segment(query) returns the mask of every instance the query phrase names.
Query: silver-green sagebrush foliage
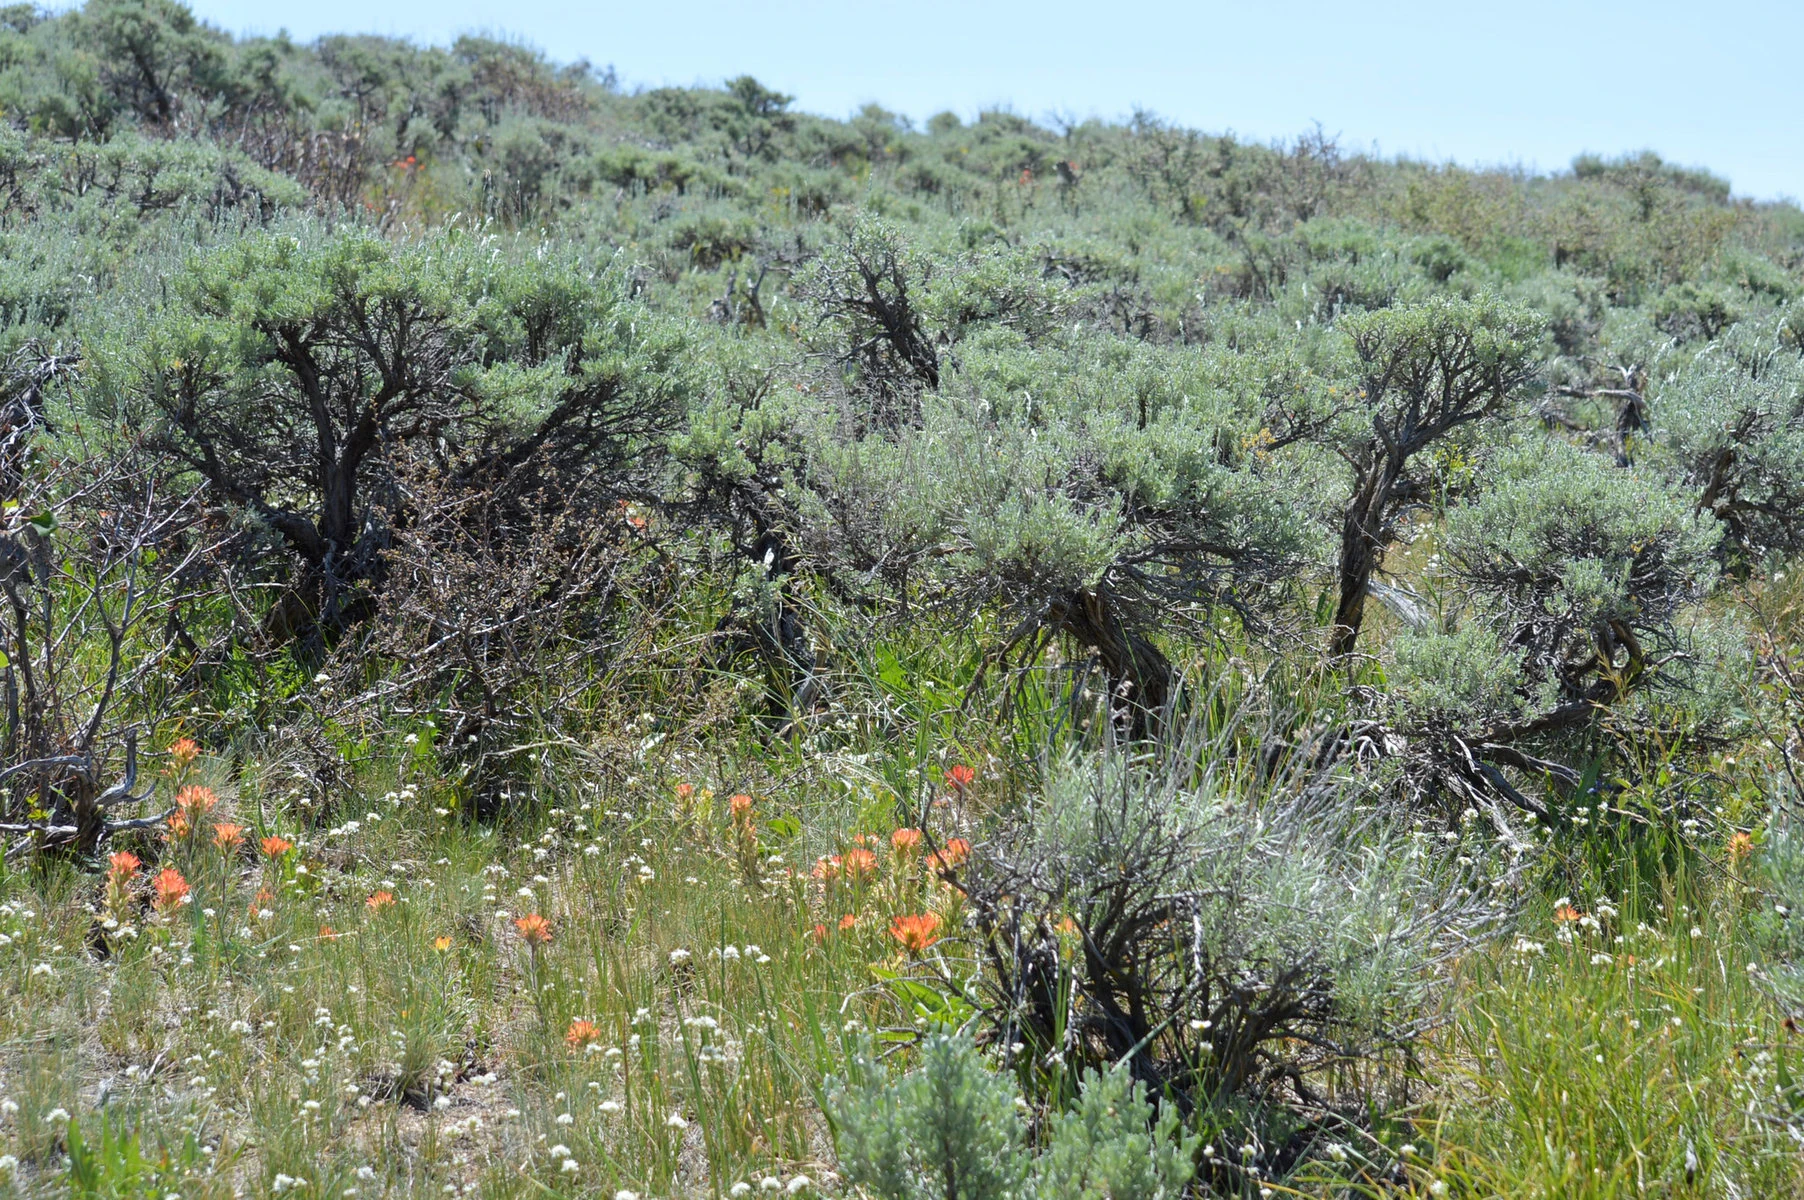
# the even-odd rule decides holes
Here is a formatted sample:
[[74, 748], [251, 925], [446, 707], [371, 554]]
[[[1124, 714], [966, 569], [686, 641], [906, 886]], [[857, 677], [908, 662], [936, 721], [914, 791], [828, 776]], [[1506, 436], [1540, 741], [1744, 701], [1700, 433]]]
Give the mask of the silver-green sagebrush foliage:
[[1385, 829], [1374, 796], [1364, 796], [1321, 747], [1303, 747], [1275, 778], [1235, 769], [1225, 755], [1229, 737], [1191, 730], [1165, 758], [1148, 762], [1117, 754], [1051, 768], [1042, 793], [974, 863], [965, 882], [986, 968], [984, 1014], [1008, 1060], [1055, 1090], [1064, 1072], [1120, 1066], [1153, 1091], [1191, 1108], [1288, 1095], [1307, 1104], [1323, 1103], [1306, 1079], [1347, 1069], [1408, 1041], [1429, 1020], [1436, 970], [1479, 941], [1502, 914], [1498, 894], [1512, 887], [1512, 864], [1481, 849], [1483, 834], [1472, 826], [1439, 843]]
[[922, 1042], [917, 1066], [893, 1079], [867, 1048], [852, 1062], [856, 1083], [829, 1082], [829, 1110], [837, 1126], [837, 1142], [847, 1180], [884, 1200], [1174, 1200], [1182, 1195], [1194, 1172], [1192, 1159], [1200, 1138], [1181, 1133], [1175, 1108], [1149, 1104], [1145, 1088], [1121, 1068], [1087, 1074], [1071, 1107], [1048, 1115], [1036, 1146], [1030, 1143], [1011, 1078], [989, 1067], [967, 1036], [935, 1031]]

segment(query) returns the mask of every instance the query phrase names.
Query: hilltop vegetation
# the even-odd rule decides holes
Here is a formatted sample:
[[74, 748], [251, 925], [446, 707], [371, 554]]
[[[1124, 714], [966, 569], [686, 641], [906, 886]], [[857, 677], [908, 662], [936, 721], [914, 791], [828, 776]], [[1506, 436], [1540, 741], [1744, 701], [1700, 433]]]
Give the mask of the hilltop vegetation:
[[1134, 117], [1051, 126], [1008, 113], [811, 117], [756, 80], [644, 92], [503, 40], [231, 39], [169, 0], [96, 0], [66, 13], [0, 8], [0, 830], [0, 1185], [27, 1196], [862, 1195], [873, 1197], [1800, 1196], [1804, 845], [1795, 823], [1804, 753], [1804, 211], [1734, 198], [1728, 181], [1639, 152], [1540, 175], [1352, 155], [1319, 129], [1271, 146]]

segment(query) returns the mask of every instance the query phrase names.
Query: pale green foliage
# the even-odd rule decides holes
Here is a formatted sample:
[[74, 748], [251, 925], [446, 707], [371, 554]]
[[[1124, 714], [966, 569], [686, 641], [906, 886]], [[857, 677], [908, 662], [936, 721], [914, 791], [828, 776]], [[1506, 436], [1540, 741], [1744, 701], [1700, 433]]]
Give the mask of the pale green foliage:
[[1681, 341], [1710, 340], [1741, 319], [1743, 315], [1737, 298], [1731, 291], [1715, 285], [1684, 282], [1668, 288], [1651, 304], [1650, 313], [1655, 327]]
[[1485, 292], [1471, 300], [1440, 294], [1418, 304], [1357, 314], [1340, 321], [1339, 328], [1350, 340], [1357, 359], [1358, 404], [1348, 406], [1357, 436], [1376, 435], [1389, 454], [1406, 458], [1455, 426], [1496, 413], [1533, 372], [1535, 348], [1546, 325], [1538, 313]]
[[1391, 645], [1392, 658], [1386, 680], [1401, 723], [1408, 728], [1455, 728], [1519, 716], [1528, 707], [1522, 692], [1523, 651], [1501, 645], [1494, 627], [1473, 621], [1451, 632], [1432, 630], [1404, 632]]
[[1180, 1134], [1178, 1113], [1168, 1104], [1155, 1111], [1143, 1088], [1120, 1069], [1088, 1075], [1072, 1109], [1051, 1114], [1042, 1148], [1029, 1147], [1011, 1078], [988, 1068], [968, 1037], [935, 1031], [922, 1040], [917, 1068], [893, 1079], [865, 1053], [853, 1063], [864, 1082], [851, 1085], [830, 1083], [830, 1109], [836, 1124], [838, 1153], [848, 1181], [885, 1200], [1178, 1200], [1193, 1171], [1192, 1157], [1199, 1138]]
[[886, 430], [908, 422], [909, 406], [903, 396], [921, 388], [938, 388], [942, 363], [923, 313], [924, 292], [933, 284], [935, 260], [917, 250], [896, 226], [867, 213], [859, 215], [842, 237], [831, 244], [792, 285], [816, 311], [807, 339], [818, 352], [837, 361], [867, 395], [867, 407], [860, 424]]
[[925, 318], [953, 344], [961, 342], [966, 334], [980, 329], [1006, 328], [1032, 341], [1046, 337], [1077, 298], [1070, 290], [1045, 279], [1031, 253], [1004, 246], [962, 256], [950, 263], [925, 292], [922, 303]]
[[[1330, 1045], [1338, 1062], [1373, 1052], [1409, 1030], [1432, 991], [1432, 968], [1493, 916], [1489, 899], [1460, 889], [1457, 874], [1426, 847], [1412, 851], [1395, 835], [1370, 827], [1357, 790], [1333, 780], [1287, 774], [1263, 781], [1236, 773], [1210, 735], [1195, 727], [1168, 760], [1148, 764], [1120, 755], [1057, 764], [1043, 780], [1044, 800], [1016, 819], [974, 870], [967, 886], [986, 948], [991, 1002], [986, 1012], [1003, 1044], [1023, 1043], [1037, 1062], [1056, 1054], [1073, 1065], [1132, 1062], [1134, 1074], [1203, 1101], [1260, 1098], [1271, 1087], [1276, 1063], [1314, 1070]], [[1060, 937], [1079, 938], [1083, 953], [1067, 956]]]
[[1327, 382], [1298, 355], [1260, 355], [1252, 366], [1227, 351], [1156, 355], [1128, 340], [1078, 333], [1033, 349], [1018, 330], [992, 326], [965, 343], [957, 382], [921, 399], [918, 427], [863, 438], [849, 446], [831, 434], [812, 451], [804, 513], [832, 514], [855, 565], [904, 562], [940, 548], [921, 564], [968, 602], [998, 599], [1022, 609], [1106, 580], [1134, 597], [1184, 612], [1241, 589], [1253, 593], [1314, 552], [1319, 535], [1311, 509], [1293, 498], [1311, 464], [1268, 449], [1312, 405], [1325, 405]]
[[1713, 556], [1721, 531], [1684, 496], [1647, 472], [1617, 467], [1601, 456], [1556, 442], [1546, 447], [1526, 447], [1504, 454], [1495, 469], [1491, 489], [1480, 499], [1449, 514], [1443, 551], [1450, 570], [1509, 632], [1511, 641], [1542, 654], [1553, 654], [1568, 640], [1614, 621], [1663, 636], [1682, 607], [1706, 595], [1717, 577]]
[[1023, 1194], [1031, 1163], [1023, 1148], [1024, 1130], [1012, 1080], [987, 1068], [967, 1038], [935, 1031], [921, 1044], [919, 1068], [890, 1081], [879, 1064], [864, 1059], [854, 1063], [866, 1077], [862, 1085], [834, 1087], [829, 1107], [836, 1124], [838, 1151], [847, 1180], [886, 1200], [1011, 1200]]
[[1174, 1104], [1161, 1105], [1156, 1115], [1146, 1097], [1144, 1084], [1133, 1082], [1125, 1070], [1118, 1069], [1087, 1075], [1074, 1108], [1052, 1115], [1049, 1142], [1038, 1165], [1036, 1195], [1047, 1200], [1178, 1200], [1193, 1172], [1192, 1159], [1201, 1136], [1179, 1134], [1179, 1118]]
[[1600, 281], [1594, 278], [1565, 271], [1538, 274], [1516, 285], [1510, 292], [1513, 298], [1542, 314], [1546, 320], [1550, 349], [1564, 355], [1582, 355], [1593, 343], [1610, 308]]
[[1740, 556], [1757, 561], [1770, 553], [1804, 546], [1804, 364], [1795, 336], [1788, 346], [1787, 333], [1804, 324], [1804, 306], [1796, 303], [1789, 309], [1735, 326], [1710, 346], [1685, 348], [1660, 365], [1660, 384], [1654, 391], [1653, 452], [1723, 525], [1726, 543]]

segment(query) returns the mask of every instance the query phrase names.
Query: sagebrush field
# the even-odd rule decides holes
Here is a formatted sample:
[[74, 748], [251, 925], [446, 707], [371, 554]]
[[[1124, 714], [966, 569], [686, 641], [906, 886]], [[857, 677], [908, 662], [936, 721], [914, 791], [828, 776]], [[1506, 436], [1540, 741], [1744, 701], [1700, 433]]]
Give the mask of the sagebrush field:
[[1177, 1200], [1181, 1197], [1771, 1197], [1804, 1195], [1804, 579], [1804, 211], [1735, 198], [1724, 180], [1635, 153], [1538, 175], [1350, 155], [1320, 131], [1268, 146], [1135, 118], [1049, 128], [1004, 111], [912, 123], [873, 106], [847, 122], [804, 115], [759, 82], [641, 91], [504, 41], [230, 39], [170, 0], [93, 0], [74, 11], [0, 10], [0, 1189], [87, 1197], [820, 1196], [904, 1200]]

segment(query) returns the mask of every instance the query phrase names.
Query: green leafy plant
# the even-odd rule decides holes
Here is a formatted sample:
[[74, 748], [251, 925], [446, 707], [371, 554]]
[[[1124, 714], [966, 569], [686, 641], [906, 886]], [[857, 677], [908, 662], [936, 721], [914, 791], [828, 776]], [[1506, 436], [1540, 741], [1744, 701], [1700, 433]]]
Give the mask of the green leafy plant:
[[854, 1083], [829, 1082], [829, 1107], [835, 1123], [837, 1145], [847, 1180], [883, 1200], [1011, 1200], [1015, 1197], [1044, 1197], [1062, 1200], [1178, 1200], [1192, 1176], [1197, 1136], [1179, 1134], [1177, 1112], [1169, 1105], [1154, 1109], [1143, 1086], [1122, 1069], [1086, 1076], [1073, 1107], [1049, 1114], [1039, 1147], [1029, 1144], [1010, 1075], [989, 1069], [969, 1038], [944, 1031], [930, 1033], [920, 1042], [918, 1066], [894, 1079], [866, 1051], [853, 1059]]

